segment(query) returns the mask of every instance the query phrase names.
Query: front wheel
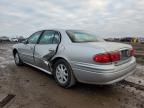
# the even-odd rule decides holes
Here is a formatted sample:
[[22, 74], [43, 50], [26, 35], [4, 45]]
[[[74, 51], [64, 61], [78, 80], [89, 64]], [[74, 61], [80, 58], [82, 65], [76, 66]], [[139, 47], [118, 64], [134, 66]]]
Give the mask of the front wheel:
[[70, 65], [69, 64], [69, 63], [62, 59], [59, 59], [61, 60], [57, 60], [59, 61], [55, 63], [54, 68], [54, 76], [57, 83], [57, 84], [61, 86], [61, 87], [68, 88], [72, 86], [76, 83], [76, 81], [74, 77], [73, 72]]
[[23, 64], [23, 63], [19, 56], [18, 52], [17, 51], [14, 55], [15, 64], [18, 66], [22, 66]]

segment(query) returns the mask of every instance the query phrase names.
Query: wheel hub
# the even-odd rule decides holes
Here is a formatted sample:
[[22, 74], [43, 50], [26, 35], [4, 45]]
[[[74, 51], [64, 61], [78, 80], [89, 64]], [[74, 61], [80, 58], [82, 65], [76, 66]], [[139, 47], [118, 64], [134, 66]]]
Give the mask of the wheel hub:
[[66, 66], [62, 64], [59, 64], [56, 69], [56, 76], [58, 81], [63, 84], [67, 82], [68, 80], [68, 74]]

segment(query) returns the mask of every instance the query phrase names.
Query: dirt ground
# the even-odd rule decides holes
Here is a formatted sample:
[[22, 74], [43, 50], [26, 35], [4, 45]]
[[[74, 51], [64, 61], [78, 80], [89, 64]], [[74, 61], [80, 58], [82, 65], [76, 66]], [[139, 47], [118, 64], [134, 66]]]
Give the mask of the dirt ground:
[[[56, 85], [55, 81], [54, 81], [53, 77], [29, 66], [25, 66], [19, 67], [14, 64], [14, 62], [11, 49], [12, 45], [10, 44], [0, 44], [0, 96], [4, 94], [13, 94], [16, 96], [3, 108], [144, 108], [144, 91], [136, 89], [136, 88], [128, 86], [128, 85], [115, 84], [108, 86], [100, 86], [83, 84], [79, 83], [75, 86], [72, 88], [68, 89], [64, 89]], [[133, 76], [135, 77], [135, 76], [139, 78], [144, 79], [144, 72], [143, 70], [144, 66], [142, 65], [138, 65], [137, 69], [137, 73]]]

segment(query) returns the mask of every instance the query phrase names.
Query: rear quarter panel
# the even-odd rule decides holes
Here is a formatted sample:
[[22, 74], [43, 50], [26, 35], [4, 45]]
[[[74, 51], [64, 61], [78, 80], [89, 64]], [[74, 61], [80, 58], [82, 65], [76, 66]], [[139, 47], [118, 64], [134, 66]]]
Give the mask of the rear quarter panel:
[[94, 48], [85, 46], [81, 46], [74, 43], [73, 43], [71, 44], [70, 44], [66, 46], [64, 46], [64, 49], [62, 53], [66, 56], [67, 59], [68, 57], [69, 62], [74, 62], [89, 63], [93, 63], [91, 64], [95, 63], [93, 60], [93, 56], [97, 54], [105, 52], [105, 50], [101, 48], [97, 47], [99, 48]]

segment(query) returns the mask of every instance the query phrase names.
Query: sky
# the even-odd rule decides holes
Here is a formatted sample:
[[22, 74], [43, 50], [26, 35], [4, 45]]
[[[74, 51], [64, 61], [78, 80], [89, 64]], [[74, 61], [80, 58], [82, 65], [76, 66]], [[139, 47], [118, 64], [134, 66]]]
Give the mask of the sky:
[[144, 37], [144, 0], [0, 0], [0, 36], [10, 36], [8, 37], [21, 36], [27, 37], [29, 36], [33, 33], [40, 30], [45, 29], [61, 28], [66, 29], [76, 29], [87, 30], [95, 33], [100, 36], [107, 37], [112, 37], [135, 36], [140, 36]]

